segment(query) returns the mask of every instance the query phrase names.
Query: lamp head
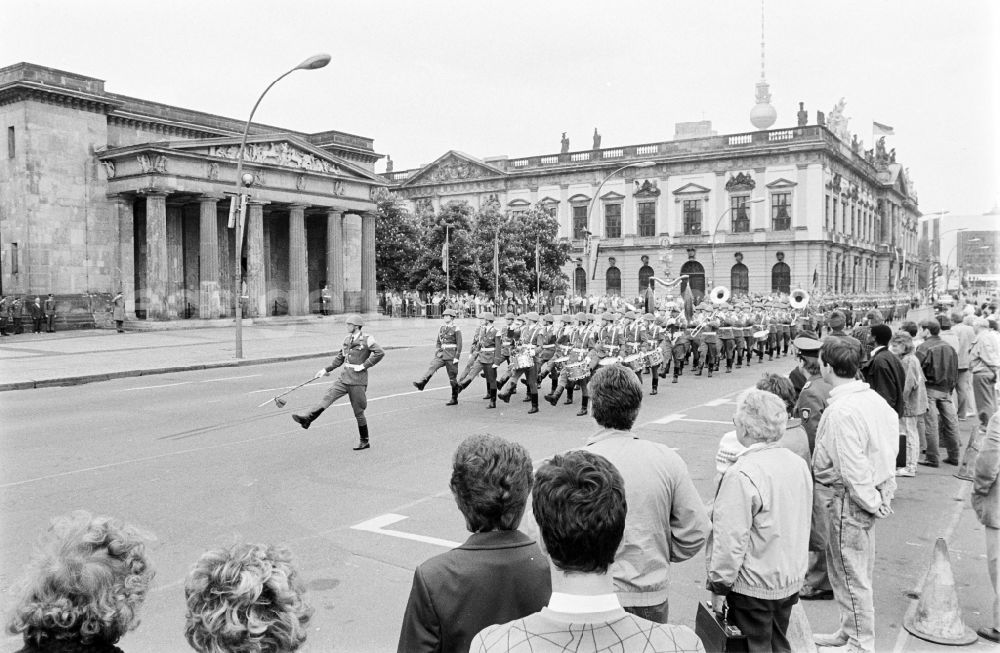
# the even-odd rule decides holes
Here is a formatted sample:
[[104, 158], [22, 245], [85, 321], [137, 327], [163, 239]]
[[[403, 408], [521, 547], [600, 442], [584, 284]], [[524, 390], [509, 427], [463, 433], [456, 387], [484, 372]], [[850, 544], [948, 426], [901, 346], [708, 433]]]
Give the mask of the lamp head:
[[636, 168], [647, 168], [657, 166], [656, 162], [650, 161], [644, 161], [642, 162], [638, 162], [630, 165], [629, 167]]
[[328, 54], [319, 54], [308, 58], [295, 67], [296, 71], [297, 69], [310, 70], [325, 67], [331, 60], [331, 56]]
[[244, 172], [241, 176], [241, 180], [243, 184], [248, 187], [252, 185], [255, 181], [255, 177], [252, 173]]
[[757, 197], [759, 198], [754, 198], [747, 201], [746, 203], [750, 204], [754, 204], [764, 202], [765, 198], [761, 197]]

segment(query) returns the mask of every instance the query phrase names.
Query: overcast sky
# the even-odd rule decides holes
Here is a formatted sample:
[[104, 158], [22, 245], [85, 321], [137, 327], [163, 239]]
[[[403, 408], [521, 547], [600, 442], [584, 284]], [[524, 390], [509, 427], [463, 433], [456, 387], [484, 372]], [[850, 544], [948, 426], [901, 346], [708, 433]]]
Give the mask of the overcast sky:
[[[326, 69], [295, 73], [273, 88], [257, 112], [259, 121], [307, 132], [337, 129], [374, 138], [376, 151], [392, 155], [397, 171], [430, 162], [452, 148], [480, 158], [497, 155], [522, 156], [558, 152], [561, 132], [567, 131], [573, 150], [589, 148], [594, 127], [602, 133], [604, 147], [671, 140], [676, 122], [709, 119], [720, 134], [752, 131], [749, 115], [760, 70], [760, 1], [533, 1], [475, 2], [294, 0], [129, 2], [6, 0], [0, 21], [0, 66], [26, 61], [104, 79], [109, 91], [245, 120], [257, 96], [271, 80], [313, 53], [328, 52], [334, 59]], [[1000, 103], [1000, 2], [992, 0], [943, 2], [939, 0], [766, 0], [766, 70], [778, 116], [775, 128], [795, 125], [798, 102], [804, 102], [814, 124], [816, 110], [827, 112], [844, 97], [851, 128], [871, 148], [873, 119], [896, 128], [888, 143], [914, 178], [922, 212], [948, 210], [955, 215], [986, 213], [1000, 198], [998, 119]]]

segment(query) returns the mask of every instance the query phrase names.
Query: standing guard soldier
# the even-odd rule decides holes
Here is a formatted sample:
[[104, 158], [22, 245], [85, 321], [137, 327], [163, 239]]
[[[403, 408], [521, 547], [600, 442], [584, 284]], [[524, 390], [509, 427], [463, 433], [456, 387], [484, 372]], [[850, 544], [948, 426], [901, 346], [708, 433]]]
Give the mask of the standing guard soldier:
[[718, 337], [721, 345], [722, 355], [725, 359], [726, 373], [731, 373], [733, 366], [733, 360], [736, 348], [734, 326], [734, 322], [731, 314], [727, 312], [722, 312], [721, 317], [721, 325], [718, 330]]
[[440, 367], [445, 367], [450, 382], [452, 393], [451, 400], [445, 404], [450, 406], [458, 404], [459, 388], [457, 378], [458, 364], [462, 350], [462, 334], [460, 328], [453, 323], [457, 313], [452, 309], [447, 309], [441, 314], [445, 324], [440, 327], [436, 342], [436, 351], [428, 369], [420, 380], [412, 383], [418, 390], [422, 391], [433, 375]]
[[44, 303], [44, 313], [46, 321], [47, 331], [49, 333], [55, 333], [54, 322], [56, 315], [56, 302], [54, 299], [53, 294], [50, 293]]
[[307, 413], [292, 415], [293, 419], [304, 429], [308, 429], [312, 422], [316, 420], [323, 411], [344, 395], [348, 395], [359, 429], [359, 443], [353, 450], [358, 451], [370, 448], [368, 427], [364, 411], [367, 406], [366, 390], [368, 383], [368, 369], [376, 365], [384, 356], [384, 352], [371, 335], [362, 333], [363, 321], [360, 315], [352, 314], [347, 317], [348, 334], [343, 343], [340, 351], [329, 366], [319, 369], [314, 378], [324, 377], [337, 368], [343, 366], [339, 380], [335, 382], [316, 406]]
[[8, 314], [9, 308], [8, 299], [1, 294], [0, 295], [0, 336], [7, 336], [8, 318]]
[[487, 311], [479, 315], [482, 322], [477, 339], [473, 346], [477, 354], [467, 377], [459, 386], [459, 392], [467, 388], [480, 373], [484, 373], [487, 381], [487, 396], [489, 400], [488, 410], [496, 408], [497, 388], [497, 370], [500, 360], [498, 356], [501, 343], [501, 336], [493, 325], [495, 318], [493, 312]]

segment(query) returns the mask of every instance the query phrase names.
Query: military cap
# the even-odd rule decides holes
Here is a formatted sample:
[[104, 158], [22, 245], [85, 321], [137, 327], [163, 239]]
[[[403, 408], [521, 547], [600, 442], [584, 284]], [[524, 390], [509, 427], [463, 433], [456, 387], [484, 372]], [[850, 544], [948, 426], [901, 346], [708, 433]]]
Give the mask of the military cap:
[[514, 320], [516, 317], [513, 312], [507, 312], [504, 317], [507, 320]]
[[442, 316], [446, 316], [457, 317], [457, 312], [452, 309], [447, 309], [442, 312]]
[[609, 312], [605, 312], [601, 314], [600, 318], [603, 320], [608, 321], [612, 321], [614, 320], [614, 316]]
[[574, 319], [579, 320], [577, 321], [582, 321], [587, 319], [587, 314], [582, 312], [578, 312], [574, 315]]
[[653, 323], [659, 326], [667, 326], [668, 322], [664, 317], [660, 316], [655, 318]]
[[650, 313], [646, 313], [642, 316], [644, 320], [650, 321], [654, 321], [656, 316], [654, 314]]
[[536, 312], [532, 311], [523, 315], [522, 318], [526, 320], [530, 320], [536, 322], [540, 320], [540, 315]]
[[586, 313], [587, 321], [592, 323], [596, 321], [597, 317], [597, 315], [593, 313], [588, 313], [587, 315]]
[[631, 311], [628, 311], [622, 316], [626, 319], [634, 320], [637, 318], [636, 317], [635, 313]]
[[564, 323], [568, 324], [578, 318], [574, 315], [570, 314], [565, 314], [561, 316], [561, 321]]
[[792, 341], [792, 345], [797, 349], [800, 355], [811, 357], [817, 357], [819, 353], [822, 343], [816, 334], [807, 330], [802, 330], [796, 338]]
[[490, 311], [485, 311], [479, 315], [480, 318], [490, 322], [494, 322], [495, 318], [494, 314]]
[[550, 313], [548, 313], [541, 317], [542, 320], [550, 323], [554, 323], [555, 319], [554, 315]]
[[363, 320], [359, 314], [349, 314], [345, 320], [345, 323], [349, 325], [354, 325], [359, 327], [363, 327]]

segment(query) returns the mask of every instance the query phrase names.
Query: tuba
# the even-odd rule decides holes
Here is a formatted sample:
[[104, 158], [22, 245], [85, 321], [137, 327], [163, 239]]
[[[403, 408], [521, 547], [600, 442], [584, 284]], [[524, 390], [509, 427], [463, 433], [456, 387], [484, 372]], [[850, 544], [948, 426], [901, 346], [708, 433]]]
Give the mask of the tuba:
[[801, 310], [806, 308], [810, 301], [810, 296], [808, 292], [802, 289], [795, 289], [790, 294], [789, 303], [790, 307], [797, 310]]
[[720, 305], [728, 301], [730, 297], [730, 292], [727, 287], [720, 285], [713, 288], [710, 294], [710, 301], [716, 305]]

